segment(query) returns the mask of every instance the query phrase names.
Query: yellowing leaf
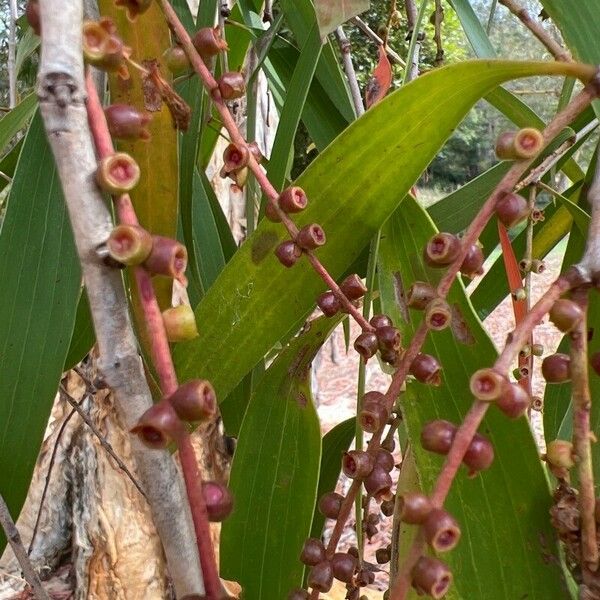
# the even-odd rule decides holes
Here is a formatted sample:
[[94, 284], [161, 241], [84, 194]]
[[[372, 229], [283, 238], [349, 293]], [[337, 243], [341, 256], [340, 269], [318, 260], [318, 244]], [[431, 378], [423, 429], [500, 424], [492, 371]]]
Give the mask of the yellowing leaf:
[[319, 28], [319, 32], [322, 38], [335, 30], [338, 26], [369, 8], [369, 0], [315, 0], [315, 6]]

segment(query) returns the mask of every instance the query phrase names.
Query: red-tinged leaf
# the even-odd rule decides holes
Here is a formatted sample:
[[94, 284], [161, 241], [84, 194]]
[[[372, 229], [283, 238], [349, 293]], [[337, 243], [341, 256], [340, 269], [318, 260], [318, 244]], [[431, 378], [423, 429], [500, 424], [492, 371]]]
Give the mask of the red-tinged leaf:
[[363, 12], [369, 8], [369, 0], [314, 0], [315, 7], [319, 29], [320, 36], [323, 38], [333, 31], [339, 26], [351, 18]]
[[[516, 259], [506, 228], [498, 221], [498, 229], [502, 251], [502, 255], [510, 291], [512, 293], [523, 286], [522, 279], [517, 259]], [[517, 324], [523, 319], [527, 311], [526, 300], [516, 300], [513, 296], [513, 307], [515, 318]]]
[[385, 97], [391, 86], [392, 80], [392, 70], [391, 65], [387, 57], [384, 47], [381, 45], [379, 48], [379, 60], [377, 65], [374, 70], [372, 75], [367, 84], [365, 94], [366, 106], [369, 108], [380, 100]]

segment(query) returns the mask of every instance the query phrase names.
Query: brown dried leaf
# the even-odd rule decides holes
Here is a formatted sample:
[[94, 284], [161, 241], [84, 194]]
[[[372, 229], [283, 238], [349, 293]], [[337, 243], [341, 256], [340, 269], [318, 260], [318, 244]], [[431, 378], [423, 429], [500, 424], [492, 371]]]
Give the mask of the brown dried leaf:
[[319, 32], [322, 38], [332, 32], [340, 25], [369, 8], [369, 0], [315, 0], [315, 7], [319, 28]]
[[367, 84], [365, 92], [365, 97], [366, 107], [369, 108], [383, 98], [390, 89], [392, 81], [392, 68], [387, 56], [386, 52], [383, 46], [379, 46], [379, 60], [377, 65], [374, 70], [372, 75]]

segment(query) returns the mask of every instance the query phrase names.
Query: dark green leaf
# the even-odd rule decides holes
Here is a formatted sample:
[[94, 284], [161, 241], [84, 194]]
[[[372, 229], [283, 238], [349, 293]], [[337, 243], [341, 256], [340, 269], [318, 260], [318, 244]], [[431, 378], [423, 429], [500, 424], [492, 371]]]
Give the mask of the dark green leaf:
[[37, 105], [37, 99], [36, 94], [32, 93], [21, 101], [16, 107], [6, 114], [0, 121], [0, 152], [3, 152], [7, 145], [12, 139], [28, 122], [33, 115]]
[[84, 290], [82, 290], [78, 302], [74, 327], [67, 356], [64, 364], [63, 371], [67, 371], [79, 363], [88, 353], [95, 343], [95, 334], [87, 296]]

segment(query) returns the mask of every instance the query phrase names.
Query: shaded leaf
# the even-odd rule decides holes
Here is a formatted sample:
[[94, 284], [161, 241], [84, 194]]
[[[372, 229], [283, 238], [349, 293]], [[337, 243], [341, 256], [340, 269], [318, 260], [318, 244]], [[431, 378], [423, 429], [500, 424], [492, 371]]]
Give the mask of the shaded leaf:
[[37, 104], [37, 99], [36, 94], [32, 93], [25, 98], [13, 109], [4, 116], [0, 121], [0, 152], [3, 152], [7, 145], [13, 138], [28, 122], [34, 114]]
[[381, 44], [379, 47], [379, 57], [378, 62], [366, 86], [365, 93], [365, 101], [367, 109], [385, 97], [391, 86], [392, 80], [392, 68], [384, 48]]
[[85, 290], [81, 290], [79, 301], [77, 307], [75, 321], [68, 351], [64, 364], [63, 371], [67, 371], [79, 363], [88, 353], [95, 343], [96, 339], [87, 296]]

